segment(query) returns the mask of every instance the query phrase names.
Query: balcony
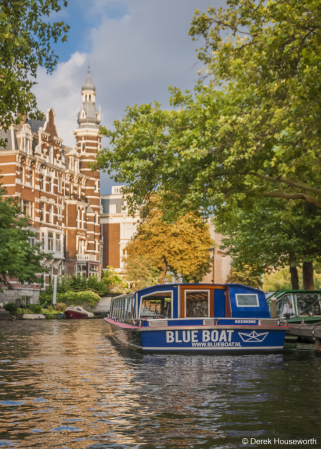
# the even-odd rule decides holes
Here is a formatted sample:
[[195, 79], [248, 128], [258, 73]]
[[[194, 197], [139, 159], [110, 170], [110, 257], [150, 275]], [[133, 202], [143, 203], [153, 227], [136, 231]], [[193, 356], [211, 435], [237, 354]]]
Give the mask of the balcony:
[[96, 255], [92, 254], [77, 254], [77, 261], [92, 261], [97, 262]]

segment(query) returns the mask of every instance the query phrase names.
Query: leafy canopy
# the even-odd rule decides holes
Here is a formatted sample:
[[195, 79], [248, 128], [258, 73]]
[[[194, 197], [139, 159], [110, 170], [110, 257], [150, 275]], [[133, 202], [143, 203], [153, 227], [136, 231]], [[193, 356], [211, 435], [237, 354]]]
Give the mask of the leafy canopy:
[[290, 200], [285, 206], [282, 200], [269, 198], [259, 198], [246, 209], [238, 207], [236, 203], [233, 207], [223, 206], [214, 220], [216, 231], [224, 235], [220, 250], [231, 256], [233, 260], [233, 265], [237, 270], [241, 270], [244, 264], [255, 268], [254, 273], [259, 274], [275, 269], [279, 269], [289, 265], [298, 266], [305, 261], [319, 261], [321, 250], [321, 236], [319, 231], [321, 227], [321, 211], [312, 204]]
[[191, 212], [184, 216], [179, 217], [175, 222], [168, 223], [163, 220], [163, 213], [158, 209], [157, 202], [154, 198], [154, 206], [149, 211], [146, 217], [139, 225], [133, 239], [127, 244], [126, 249], [129, 259], [136, 259], [148, 257], [155, 268], [161, 271], [159, 282], [164, 283], [166, 273], [169, 269], [174, 275], [183, 277], [184, 282], [199, 282], [209, 270], [211, 261], [208, 249], [213, 246], [213, 242], [210, 237], [209, 228], [207, 224], [201, 217], [196, 215]]
[[51, 13], [56, 13], [60, 11], [62, 6], [67, 6], [67, 0], [3, 0], [0, 5], [0, 55], [1, 60], [0, 69], [0, 126], [7, 130], [18, 112], [22, 115], [26, 112], [30, 118], [40, 118], [41, 114], [37, 108], [36, 99], [31, 90], [35, 82], [38, 66], [44, 66], [50, 74], [57, 63], [58, 58], [50, 47], [59, 40], [66, 41], [69, 27], [62, 21], [51, 23], [48, 19]]
[[114, 122], [114, 130], [101, 129], [102, 133], [109, 138], [110, 145], [98, 155], [96, 167], [107, 170], [119, 182], [128, 184], [123, 192], [132, 194], [128, 202], [132, 211], [149, 200], [153, 191], [160, 190], [162, 199], [160, 204], [167, 220], [189, 210], [211, 214], [232, 199], [248, 204], [257, 196], [309, 202], [321, 209], [321, 176], [319, 168], [321, 153], [321, 91], [320, 87], [321, 63], [321, 12], [319, 0], [289, 0], [282, 2], [278, 0], [228, 0], [226, 10], [210, 8], [204, 15], [197, 11], [189, 31], [193, 39], [204, 38], [206, 44], [199, 50], [198, 57], [205, 65], [206, 85], [200, 81], [195, 87], [194, 94], [182, 92], [178, 89], [171, 89], [171, 111], [162, 110], [159, 104], [128, 107], [123, 120]]
[[36, 235], [30, 228], [30, 219], [22, 213], [18, 199], [6, 198], [6, 190], [0, 186], [0, 292], [2, 285], [11, 289], [10, 279], [16, 279], [23, 284], [24, 282], [33, 283], [41, 283], [39, 275], [47, 271], [42, 264], [46, 258], [50, 258], [50, 255], [45, 253], [41, 250], [41, 243], [38, 243], [33, 246], [29, 243], [31, 238], [35, 239]]

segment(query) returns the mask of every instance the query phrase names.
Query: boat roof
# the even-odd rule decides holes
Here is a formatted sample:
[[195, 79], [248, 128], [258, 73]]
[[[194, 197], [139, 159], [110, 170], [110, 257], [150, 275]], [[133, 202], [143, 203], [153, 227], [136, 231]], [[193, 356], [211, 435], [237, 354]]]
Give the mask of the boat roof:
[[[231, 284], [233, 283], [220, 284], [214, 283], [216, 284], [210, 283], [172, 283], [170, 284], [158, 284], [151, 286], [143, 288], [144, 289], [137, 290], [137, 292], [141, 292], [149, 290], [149, 289], [157, 287], [157, 288], [162, 287], [166, 288], [170, 287], [185, 286], [208, 286], [215, 287], [238, 286], [244, 287], [250, 290], [252, 290], [258, 292], [263, 293], [263, 291], [259, 289], [242, 284]], [[121, 296], [125, 296], [127, 295], [123, 295]]]
[[314, 290], [293, 290], [290, 289], [286, 290], [279, 290], [274, 292], [270, 292], [266, 293], [266, 296], [267, 300], [271, 299], [273, 296], [277, 298], [279, 298], [283, 296], [285, 294], [299, 294], [306, 293], [313, 294], [317, 293], [321, 294], [321, 290], [320, 289]]

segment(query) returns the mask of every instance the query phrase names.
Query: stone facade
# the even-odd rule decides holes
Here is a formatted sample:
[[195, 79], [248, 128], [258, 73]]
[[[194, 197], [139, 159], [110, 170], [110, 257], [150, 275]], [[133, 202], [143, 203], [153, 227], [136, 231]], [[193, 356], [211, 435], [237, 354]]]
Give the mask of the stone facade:
[[113, 186], [111, 195], [101, 195], [101, 214], [100, 218], [101, 226], [101, 231], [103, 238], [103, 250], [101, 254], [101, 264], [104, 269], [108, 266], [112, 266], [120, 275], [124, 274], [124, 268], [123, 259], [126, 255], [125, 251], [125, 247], [136, 231], [137, 222], [139, 218], [139, 214], [137, 214], [133, 217], [129, 216], [122, 194], [122, 186]]
[[[43, 121], [23, 120], [19, 125], [12, 125], [6, 133], [1, 129], [1, 137], [7, 139], [7, 148], [0, 148], [0, 170], [3, 177], [1, 182], [7, 190], [7, 195], [20, 198], [22, 210], [30, 217], [32, 229], [37, 233], [36, 241], [42, 241], [44, 251], [53, 256], [45, 263], [50, 272], [43, 277], [46, 286], [55, 274], [72, 274], [76, 273], [86, 276], [93, 274], [100, 275], [101, 267], [99, 258], [100, 248], [100, 171], [91, 171], [89, 164], [96, 160], [96, 151], [100, 149], [101, 139], [99, 134], [100, 112], [95, 107], [96, 90], [88, 73], [86, 81], [82, 88], [82, 108], [78, 116], [78, 127], [74, 132], [76, 145], [71, 148], [64, 145], [62, 139], [58, 134], [55, 124], [55, 111], [49, 108]], [[4, 292], [11, 301], [25, 295], [32, 304], [38, 301], [40, 287], [36, 285], [20, 285], [12, 280], [13, 290]]]

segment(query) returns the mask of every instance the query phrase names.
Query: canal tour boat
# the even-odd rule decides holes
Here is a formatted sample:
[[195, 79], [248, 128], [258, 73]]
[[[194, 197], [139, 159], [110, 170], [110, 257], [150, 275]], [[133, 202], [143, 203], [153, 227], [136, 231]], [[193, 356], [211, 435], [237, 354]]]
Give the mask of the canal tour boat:
[[279, 350], [283, 348], [287, 325], [280, 325], [279, 319], [272, 319], [264, 292], [257, 289], [237, 284], [189, 284], [177, 284], [157, 285], [139, 290], [132, 294], [118, 296], [112, 300], [109, 318], [105, 318], [109, 331], [109, 335], [117, 341], [131, 348], [146, 351], [195, 351], [199, 352], [222, 351], [268, 351]]
[[276, 300], [276, 317], [281, 321], [285, 320], [289, 324], [298, 324], [302, 323], [314, 325], [315, 324], [321, 322], [321, 291], [319, 290], [314, 291], [304, 290], [279, 290], [281, 291], [271, 292], [265, 295], [271, 309], [272, 298]]

